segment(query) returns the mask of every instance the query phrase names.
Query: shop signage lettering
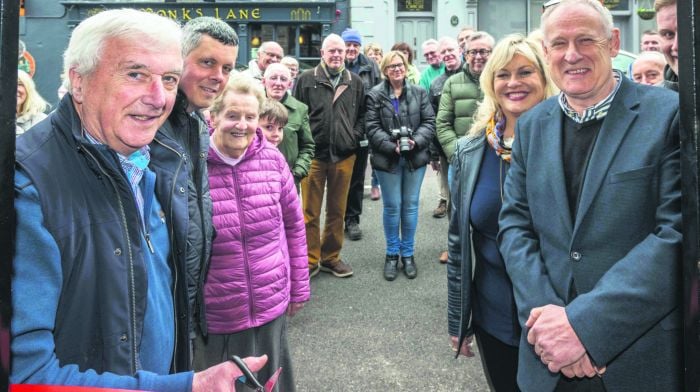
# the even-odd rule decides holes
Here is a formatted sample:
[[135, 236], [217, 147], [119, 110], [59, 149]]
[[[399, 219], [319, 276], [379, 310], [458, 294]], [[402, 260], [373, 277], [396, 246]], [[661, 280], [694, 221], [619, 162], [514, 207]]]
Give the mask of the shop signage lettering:
[[261, 19], [261, 8], [224, 8], [220, 7], [206, 8], [170, 8], [166, 9], [154, 8], [140, 8], [141, 11], [153, 13], [176, 20], [181, 20], [186, 21], [197, 17], [206, 16], [212, 17], [223, 20], [257, 20]]

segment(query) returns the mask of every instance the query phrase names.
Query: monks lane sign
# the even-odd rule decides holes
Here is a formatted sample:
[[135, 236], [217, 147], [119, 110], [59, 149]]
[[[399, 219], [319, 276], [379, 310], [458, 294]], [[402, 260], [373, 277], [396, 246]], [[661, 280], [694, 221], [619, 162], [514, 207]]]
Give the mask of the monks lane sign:
[[324, 3], [316, 5], [309, 3], [303, 3], [298, 6], [286, 5], [282, 3], [219, 3], [208, 5], [201, 3], [177, 3], [170, 5], [162, 3], [126, 2], [117, 3], [99, 2], [75, 2], [63, 2], [70, 10], [79, 12], [80, 19], [84, 19], [102, 11], [109, 9], [128, 7], [157, 14], [178, 21], [185, 22], [194, 18], [205, 16], [212, 17], [229, 22], [253, 22], [257, 21], [290, 22], [328, 22], [332, 20], [335, 6], [333, 3]]

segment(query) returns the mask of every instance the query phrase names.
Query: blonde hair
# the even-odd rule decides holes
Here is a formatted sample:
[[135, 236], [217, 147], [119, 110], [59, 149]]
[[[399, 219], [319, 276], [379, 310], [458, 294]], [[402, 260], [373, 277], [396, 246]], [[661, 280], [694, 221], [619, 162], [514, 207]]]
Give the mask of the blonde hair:
[[407, 72], [408, 62], [404, 54], [400, 51], [396, 50], [392, 50], [383, 57], [380, 66], [379, 64], [382, 75], [384, 75], [385, 70], [389, 67], [391, 62], [395, 57], [399, 57], [402, 61]]
[[214, 101], [210, 109], [212, 116], [221, 112], [224, 108], [224, 101], [226, 96], [231, 93], [255, 96], [259, 104], [258, 109], [259, 114], [265, 100], [265, 94], [259, 82], [251, 77], [239, 73], [230, 78], [228, 83], [221, 94]]
[[541, 47], [538, 43], [519, 34], [512, 34], [503, 38], [494, 48], [480, 76], [480, 85], [484, 95], [484, 99], [479, 105], [475, 114], [474, 122], [467, 135], [473, 137], [480, 136], [491, 119], [501, 111], [497, 101], [494, 85], [495, 72], [505, 67], [516, 55], [521, 55], [530, 61], [536, 68], [544, 83], [544, 95], [545, 99], [557, 93], [557, 89], [551, 79], [548, 68], [545, 63]]
[[24, 71], [18, 69], [18, 85], [24, 86], [26, 93], [26, 99], [20, 107], [16, 117], [19, 117], [25, 115], [35, 115], [39, 113], [44, 113], [50, 106], [41, 96], [37, 90], [34, 82], [30, 75]]
[[380, 55], [383, 56], [383, 51], [381, 47], [378, 43], [372, 43], [366, 44], [364, 49], [364, 53], [367, 57], [370, 53], [376, 52], [374, 51], [379, 52]]
[[654, 5], [655, 11], [657, 12], [661, 9], [668, 6], [676, 6], [677, 0], [655, 0]]

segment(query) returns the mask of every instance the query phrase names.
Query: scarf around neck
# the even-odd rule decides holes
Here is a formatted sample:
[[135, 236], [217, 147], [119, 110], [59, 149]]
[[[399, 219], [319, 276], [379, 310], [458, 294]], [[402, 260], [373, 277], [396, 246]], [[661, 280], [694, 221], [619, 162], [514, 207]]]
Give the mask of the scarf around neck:
[[487, 140], [498, 156], [504, 161], [510, 163], [511, 159], [511, 153], [513, 138], [504, 138], [503, 134], [505, 127], [506, 119], [504, 115], [496, 122], [497, 115], [495, 113], [487, 125], [486, 132]]

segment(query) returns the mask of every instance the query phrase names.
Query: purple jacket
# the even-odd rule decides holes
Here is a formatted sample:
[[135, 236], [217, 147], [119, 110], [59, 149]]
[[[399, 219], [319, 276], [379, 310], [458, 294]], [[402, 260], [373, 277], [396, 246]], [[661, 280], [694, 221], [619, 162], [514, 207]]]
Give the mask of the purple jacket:
[[234, 167], [223, 162], [211, 147], [209, 151], [208, 164], [211, 197], [213, 202], [213, 223], [217, 233], [213, 243], [212, 257], [204, 289], [208, 333], [228, 334], [263, 325], [281, 316], [290, 302], [305, 302], [310, 296], [305, 229], [304, 219], [292, 176], [285, 159], [277, 149], [266, 141], [259, 129], [241, 161]]

